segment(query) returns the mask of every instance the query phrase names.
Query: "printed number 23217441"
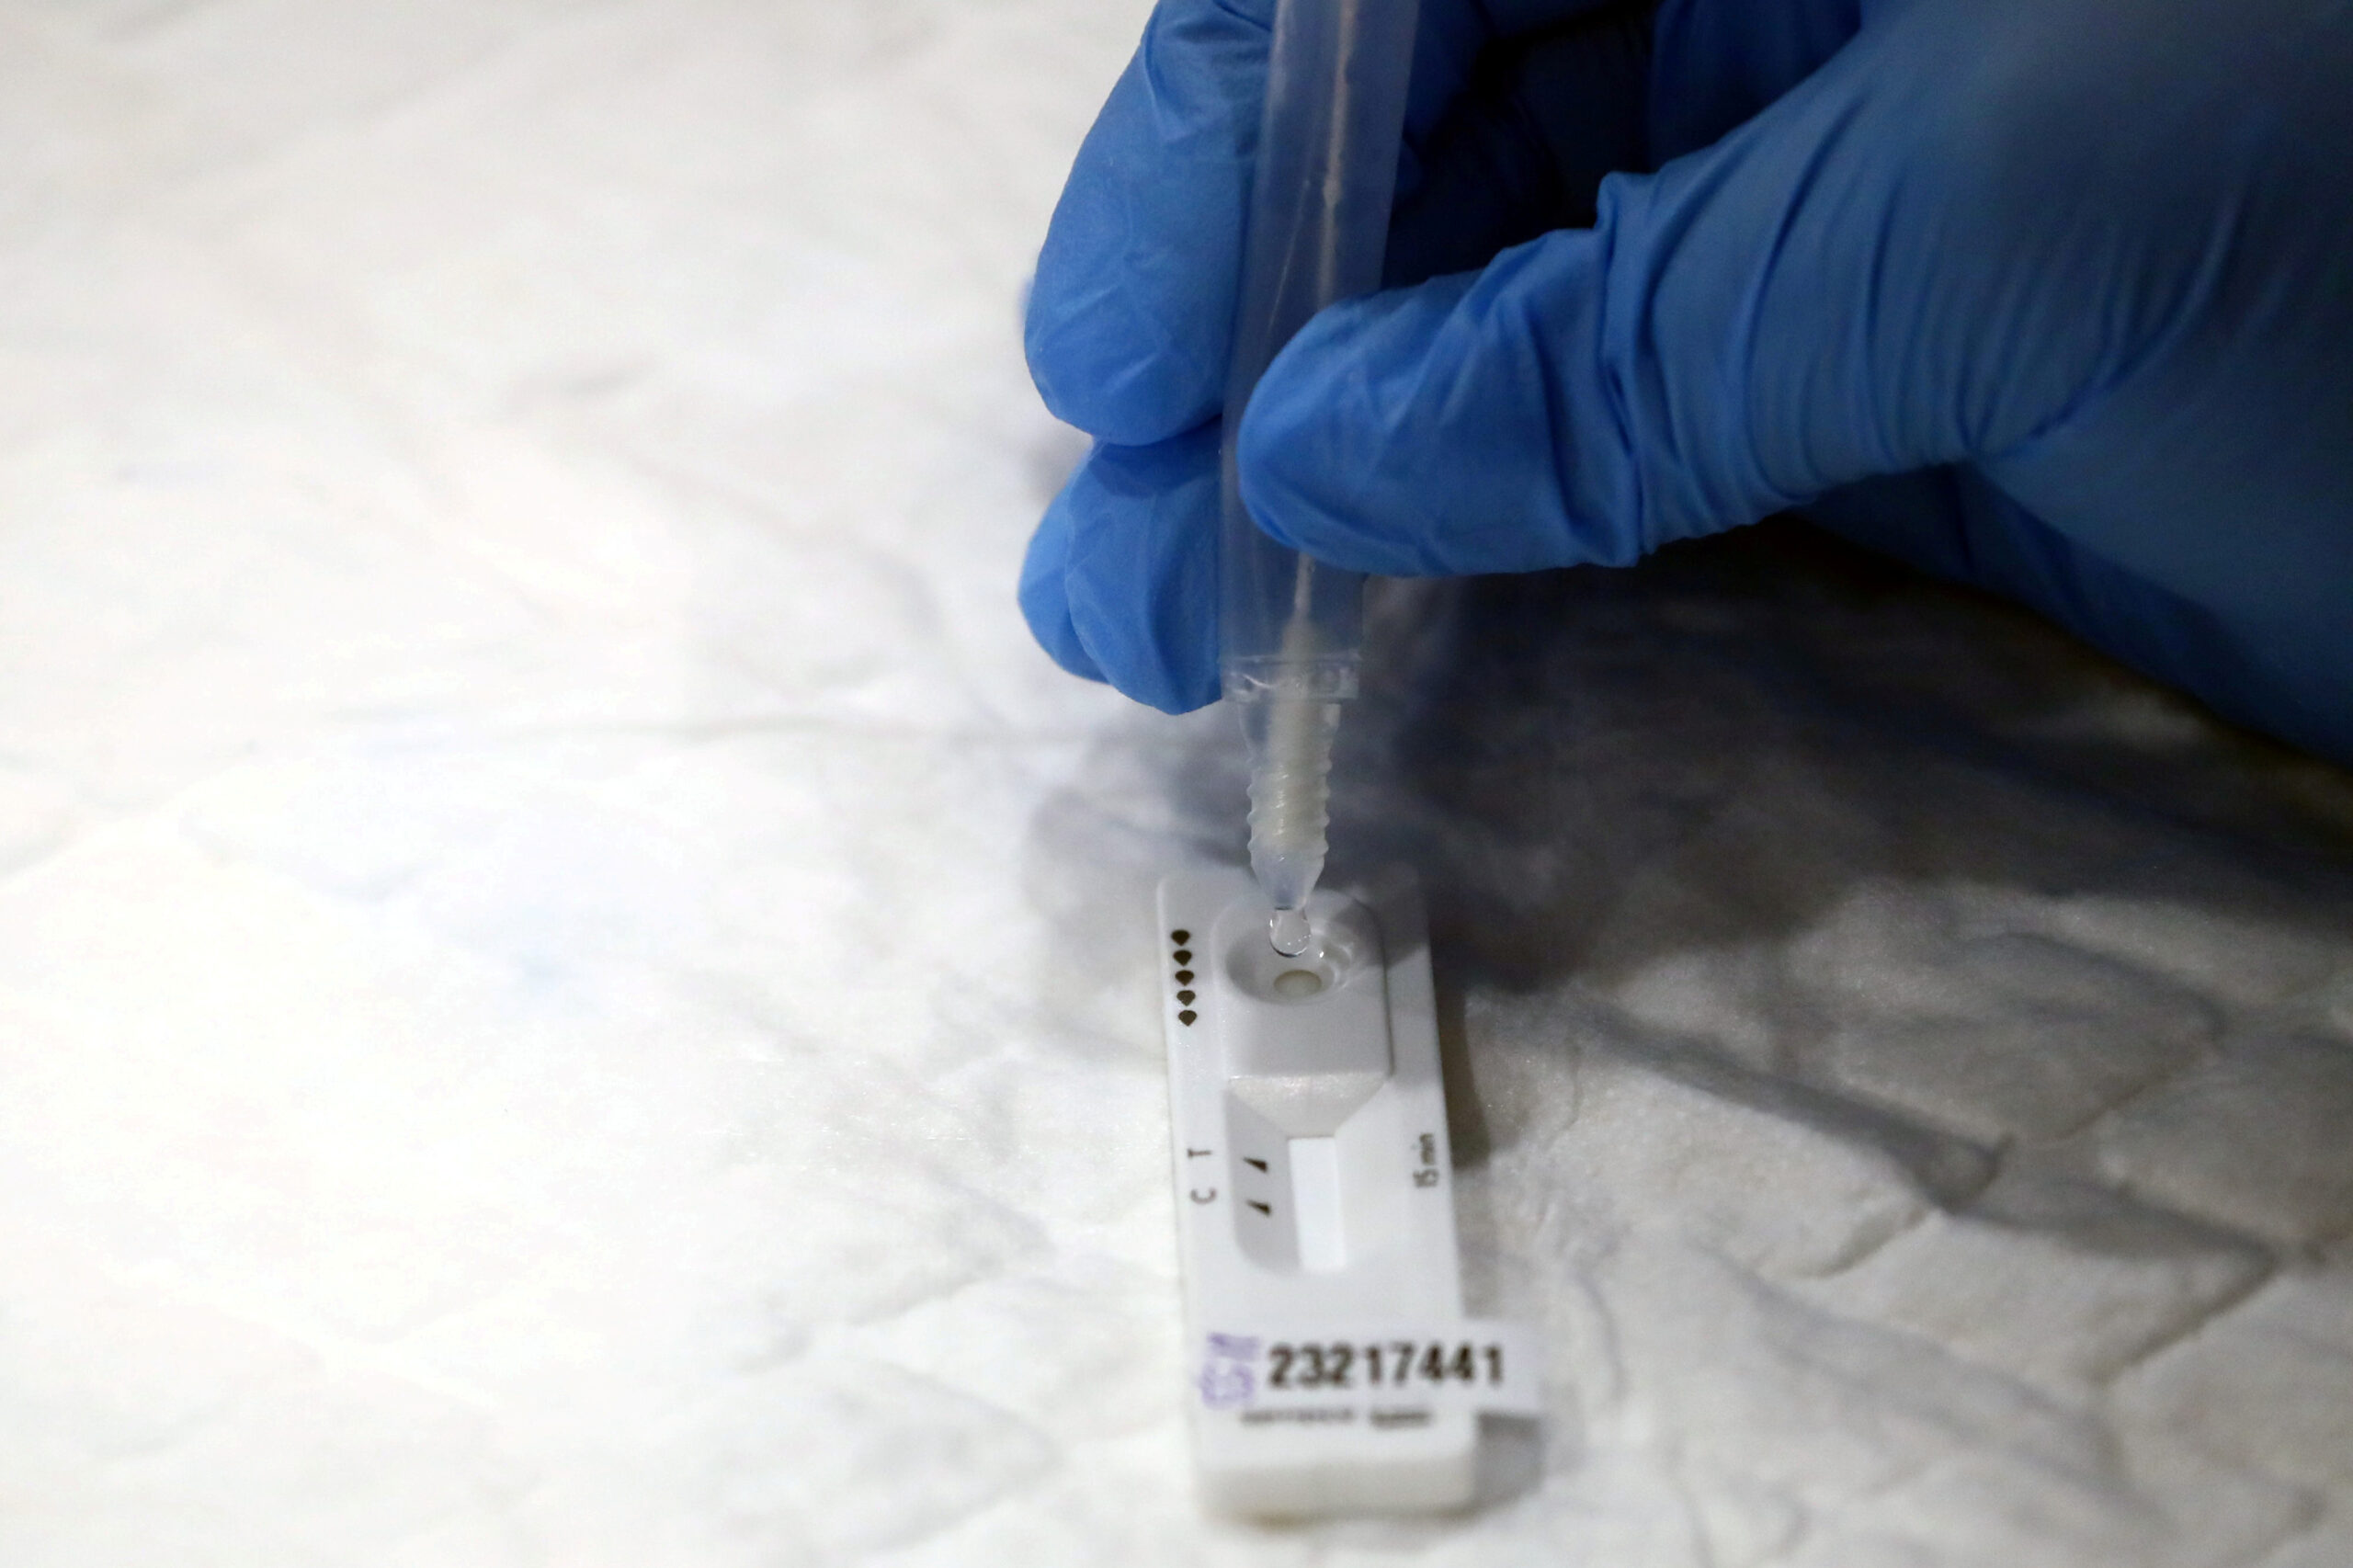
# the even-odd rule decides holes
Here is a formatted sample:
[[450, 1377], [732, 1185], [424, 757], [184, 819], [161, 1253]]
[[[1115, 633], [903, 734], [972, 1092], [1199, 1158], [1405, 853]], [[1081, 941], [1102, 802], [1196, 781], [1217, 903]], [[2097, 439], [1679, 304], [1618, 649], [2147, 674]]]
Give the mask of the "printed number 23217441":
[[1299, 1392], [1356, 1389], [1397, 1389], [1483, 1384], [1499, 1387], [1506, 1382], [1505, 1347], [1497, 1343], [1400, 1341], [1381, 1342], [1274, 1343], [1268, 1346], [1267, 1385], [1270, 1391]]

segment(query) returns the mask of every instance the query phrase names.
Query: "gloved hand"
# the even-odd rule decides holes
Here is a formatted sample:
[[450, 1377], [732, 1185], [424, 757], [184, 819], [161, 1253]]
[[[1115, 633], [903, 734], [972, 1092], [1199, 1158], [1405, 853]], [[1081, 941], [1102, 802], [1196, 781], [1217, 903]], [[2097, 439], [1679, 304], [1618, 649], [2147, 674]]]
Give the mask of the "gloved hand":
[[[2023, 601], [2239, 721], [2353, 761], [2353, 5], [2345, 0], [1686, 0], [1602, 7], [1588, 0], [1424, 0], [1388, 290], [1316, 317], [1267, 371], [1241, 430], [1243, 491], [1262, 527], [1326, 562], [1395, 575], [1630, 562], [1657, 546], [1799, 507], [1848, 537]], [[1023, 573], [1022, 604], [1040, 642], [1063, 665], [1175, 712], [1214, 699], [1217, 428], [1272, 0], [1165, 0], [1081, 153], [1041, 254], [1027, 328], [1031, 370], [1051, 409], [1098, 442], [1042, 522]]]

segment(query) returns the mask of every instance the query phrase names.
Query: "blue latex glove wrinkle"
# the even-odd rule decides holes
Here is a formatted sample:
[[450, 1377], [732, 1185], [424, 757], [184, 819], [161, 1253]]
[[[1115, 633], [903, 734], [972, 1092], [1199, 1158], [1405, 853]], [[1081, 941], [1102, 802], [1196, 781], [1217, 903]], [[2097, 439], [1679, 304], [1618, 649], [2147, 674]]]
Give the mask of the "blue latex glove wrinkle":
[[[1654, 548], [1796, 507], [1851, 539], [2022, 601], [2234, 719], [2353, 762], [2353, 6], [2295, 0], [1846, 4], [1488, 5], [1426, 0], [1390, 271], [1404, 287], [1324, 312], [1274, 363], [1242, 430], [1244, 485], [1254, 513], [1283, 541], [1345, 567], [1404, 575], [1630, 562]], [[1032, 369], [1051, 409], [1098, 439], [1032, 542], [1021, 599], [1042, 644], [1064, 665], [1176, 712], [1216, 697], [1216, 422], [1267, 37], [1258, 0], [1165, 0], [1082, 152], [1041, 256], [1028, 332]]]

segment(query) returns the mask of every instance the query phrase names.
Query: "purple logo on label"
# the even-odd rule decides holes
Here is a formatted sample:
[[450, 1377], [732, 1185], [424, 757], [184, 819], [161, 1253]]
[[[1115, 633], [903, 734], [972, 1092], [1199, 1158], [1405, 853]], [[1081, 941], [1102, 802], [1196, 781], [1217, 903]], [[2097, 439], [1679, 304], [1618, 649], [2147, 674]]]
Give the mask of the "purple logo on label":
[[1198, 1381], [1204, 1405], [1212, 1410], [1233, 1409], [1249, 1403], [1255, 1395], [1257, 1381], [1255, 1365], [1261, 1346], [1256, 1339], [1212, 1333], [1208, 1337], [1208, 1348]]

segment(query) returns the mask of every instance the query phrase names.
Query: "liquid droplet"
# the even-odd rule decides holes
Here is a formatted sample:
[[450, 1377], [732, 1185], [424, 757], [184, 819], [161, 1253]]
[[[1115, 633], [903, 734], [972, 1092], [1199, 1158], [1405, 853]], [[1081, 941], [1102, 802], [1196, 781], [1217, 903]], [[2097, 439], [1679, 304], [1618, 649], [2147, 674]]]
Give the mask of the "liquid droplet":
[[1295, 957], [1306, 951], [1311, 942], [1311, 933], [1308, 920], [1303, 911], [1299, 909], [1278, 909], [1272, 915], [1269, 927], [1270, 941], [1275, 949], [1286, 957]]

